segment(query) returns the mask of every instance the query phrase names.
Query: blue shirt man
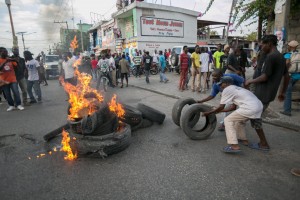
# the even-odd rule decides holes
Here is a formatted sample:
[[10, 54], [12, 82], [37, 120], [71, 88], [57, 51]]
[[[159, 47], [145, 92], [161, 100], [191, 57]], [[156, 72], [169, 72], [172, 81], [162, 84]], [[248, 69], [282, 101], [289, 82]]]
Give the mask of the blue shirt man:
[[215, 83], [213, 84], [211, 94], [207, 97], [204, 99], [197, 101], [198, 103], [202, 103], [208, 101], [212, 99], [220, 92], [222, 92], [222, 90], [220, 86], [218, 85], [217, 84], [223, 76], [228, 76], [232, 78], [234, 82], [233, 81], [233, 85], [235, 85], [241, 87], [242, 87], [245, 80], [244, 79], [244, 78], [236, 74], [222, 74], [222, 71], [217, 69], [212, 73], [212, 77], [213, 77]]

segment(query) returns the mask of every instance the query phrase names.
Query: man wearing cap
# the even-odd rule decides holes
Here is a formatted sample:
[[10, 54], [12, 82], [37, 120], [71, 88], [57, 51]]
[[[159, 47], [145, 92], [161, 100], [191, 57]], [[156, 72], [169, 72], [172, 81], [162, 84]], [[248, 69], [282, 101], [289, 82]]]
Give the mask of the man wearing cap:
[[[222, 71], [219, 69], [215, 69], [212, 74], [213, 81], [214, 83], [212, 87], [211, 94], [207, 97], [201, 100], [197, 101], [199, 103], [203, 103], [209, 101], [214, 98], [216, 97], [219, 92], [222, 92], [222, 88], [217, 84], [223, 76], [224, 77], [231, 77], [233, 80], [233, 85], [237, 86], [242, 87], [244, 82], [244, 78], [236, 74], [225, 74], [223, 75]], [[224, 123], [223, 120], [222, 120], [219, 127], [218, 126], [218, 131], [224, 131], [225, 129]], [[230, 113], [225, 113], [225, 118], [228, 114]]]
[[[241, 151], [238, 143], [240, 142], [244, 145], [248, 146], [248, 141], [245, 132], [245, 125], [247, 120], [251, 120], [260, 118], [263, 110], [263, 106], [260, 100], [250, 91], [238, 86], [233, 85], [234, 81], [231, 77], [225, 76], [221, 78], [220, 83], [217, 83], [223, 90], [221, 99], [219, 107], [211, 111], [203, 113], [203, 116], [207, 116], [210, 114], [221, 112], [228, 112], [234, 110], [236, 110], [233, 112], [224, 119], [226, 133], [227, 143], [230, 145], [225, 147], [222, 150], [226, 153], [237, 153]], [[226, 104], [232, 104], [232, 106], [228, 108], [224, 108]]]
[[[290, 76], [289, 82], [285, 96], [284, 103], [284, 111], [279, 112], [285, 115], [290, 116], [291, 116], [291, 107], [292, 93], [293, 87], [297, 82], [300, 78], [300, 55], [298, 51], [296, 50], [299, 44], [297, 41], [294, 40], [288, 43], [288, 49], [289, 53], [285, 54], [286, 63], [288, 68], [289, 68]], [[292, 70], [291, 63], [296, 63], [293, 65], [297, 65], [298, 63], [298, 70]]]
[[26, 68], [25, 63], [25, 59], [21, 57], [20, 58], [19, 52], [19, 48], [16, 46], [15, 46], [12, 48], [13, 56], [10, 57], [17, 61], [17, 66], [15, 69], [15, 73], [18, 84], [22, 92], [22, 96], [23, 104], [25, 106], [31, 105], [27, 102], [27, 85], [25, 77]]

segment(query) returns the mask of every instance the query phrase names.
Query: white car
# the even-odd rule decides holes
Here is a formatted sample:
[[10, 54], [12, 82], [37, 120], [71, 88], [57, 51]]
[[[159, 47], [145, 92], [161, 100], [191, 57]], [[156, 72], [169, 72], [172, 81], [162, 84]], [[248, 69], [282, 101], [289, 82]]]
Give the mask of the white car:
[[46, 79], [50, 79], [50, 77], [58, 77], [59, 75], [59, 70], [58, 66], [59, 62], [59, 56], [57, 55], [45, 55], [44, 67], [45, 69], [45, 75]]

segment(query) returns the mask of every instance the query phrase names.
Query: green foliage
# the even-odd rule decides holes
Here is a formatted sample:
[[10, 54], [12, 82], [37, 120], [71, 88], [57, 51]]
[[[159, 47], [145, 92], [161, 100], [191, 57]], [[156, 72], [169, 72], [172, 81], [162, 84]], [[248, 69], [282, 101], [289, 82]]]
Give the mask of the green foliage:
[[250, 20], [249, 24], [250, 23], [255, 23], [260, 17], [264, 24], [269, 19], [274, 19], [274, 11], [276, 0], [256, 0], [245, 4], [241, 3], [242, 0], [240, 0], [240, 2], [239, 6], [237, 6], [237, 9], [238, 13], [241, 13], [241, 17], [239, 18], [237, 22], [236, 27], [240, 26], [242, 23], [248, 20]]
[[202, 15], [202, 16], [206, 14], [208, 12], [212, 5], [215, 0], [210, 0], [210, 1], [206, 9]]
[[246, 39], [249, 41], [256, 41], [257, 39], [257, 32], [253, 32], [249, 34], [246, 36]]

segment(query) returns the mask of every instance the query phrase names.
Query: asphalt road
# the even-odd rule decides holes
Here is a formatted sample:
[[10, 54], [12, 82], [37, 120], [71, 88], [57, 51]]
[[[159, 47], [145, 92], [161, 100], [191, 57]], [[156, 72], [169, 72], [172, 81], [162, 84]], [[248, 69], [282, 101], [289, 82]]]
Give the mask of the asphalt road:
[[[134, 105], [140, 102], [150, 105], [166, 113], [167, 117], [163, 125], [155, 125], [147, 129], [143, 129], [133, 133], [133, 140], [129, 148], [122, 152], [104, 159], [81, 158], [75, 161], [67, 161], [63, 159], [64, 154], [60, 152], [38, 159], [34, 156], [44, 152], [43, 135], [66, 122], [66, 115], [67, 105], [65, 92], [58, 85], [57, 81], [52, 80], [47, 88], [42, 85], [44, 102], [28, 107], [23, 111], [6, 112], [7, 105], [0, 104], [0, 199], [6, 200], [13, 199], [64, 199], [68, 200], [75, 199], [204, 199], [286, 199], [293, 200], [300, 199], [300, 178], [290, 175], [290, 169], [294, 167], [300, 167], [300, 134], [286, 129], [265, 125], [265, 132], [271, 146], [272, 150], [267, 153], [255, 150], [242, 146], [243, 152], [239, 155], [228, 155], [221, 152], [222, 147], [226, 145], [225, 134], [216, 130], [210, 139], [202, 141], [194, 141], [187, 138], [180, 128], [173, 124], [171, 117], [172, 107], [176, 100], [160, 95], [130, 87], [111, 91], [117, 93], [121, 102]], [[248, 124], [247, 131], [250, 141], [257, 141], [258, 137]]]

